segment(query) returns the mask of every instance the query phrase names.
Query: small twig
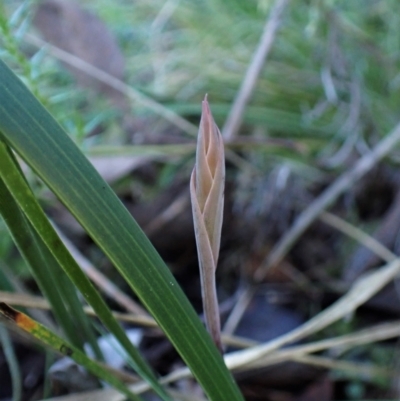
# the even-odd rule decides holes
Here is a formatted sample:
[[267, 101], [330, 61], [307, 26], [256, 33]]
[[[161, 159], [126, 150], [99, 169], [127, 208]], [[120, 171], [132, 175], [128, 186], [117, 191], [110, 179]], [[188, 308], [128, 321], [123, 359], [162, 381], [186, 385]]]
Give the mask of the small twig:
[[[231, 355], [225, 355], [225, 361], [228, 368], [240, 370], [251, 369], [259, 367], [271, 365], [290, 360], [304, 361], [306, 363], [307, 357], [310, 363], [318, 363], [321, 365], [328, 365], [327, 358], [322, 358], [312, 357], [307, 354], [337, 347], [352, 347], [393, 338], [400, 336], [400, 321], [378, 325], [347, 335], [332, 338], [304, 345], [297, 346], [286, 349], [276, 351], [272, 353], [266, 358], [242, 365], [232, 366]], [[174, 371], [160, 379], [160, 383], [165, 384], [192, 377], [191, 371], [186, 367]], [[110, 401], [122, 401], [125, 397], [113, 389], [105, 389], [101, 396]], [[130, 386], [130, 390], [138, 394], [150, 390], [149, 383], [141, 382]], [[348, 368], [353, 369], [356, 365], [343, 362], [344, 361], [337, 361], [336, 367], [345, 370]], [[386, 374], [388, 371], [380, 370], [375, 370], [378, 368], [371, 367], [370, 373], [376, 372], [380, 374]], [[336, 368], [332, 363], [332, 368]], [[247, 352], [251, 350], [241, 352]], [[345, 364], [348, 364], [346, 368]]]
[[228, 355], [226, 359], [227, 365], [231, 368], [235, 368], [253, 362], [270, 354], [277, 349], [287, 344], [292, 343], [319, 331], [342, 318], [355, 310], [361, 305], [366, 302], [397, 276], [400, 272], [400, 259], [396, 259], [378, 270], [358, 279], [347, 293], [333, 304], [308, 321], [292, 331], [277, 338], [267, 343], [252, 348], [248, 350], [240, 351]]
[[[311, 352], [315, 352], [334, 347], [341, 346], [355, 346], [376, 341], [381, 341], [400, 336], [400, 322], [394, 322], [380, 325], [355, 333], [325, 340], [309, 344], [302, 346], [292, 347], [288, 349], [281, 350], [269, 355], [268, 359], [261, 359], [255, 362], [244, 365], [234, 365], [231, 356], [234, 354], [229, 354], [225, 356], [225, 361], [227, 365], [231, 370], [236, 369], [243, 371], [245, 369], [252, 369], [259, 366], [266, 366], [289, 360], [295, 360], [304, 356]], [[160, 383], [165, 384], [171, 383], [181, 379], [190, 378], [192, 375], [189, 369], [186, 367], [175, 371], [160, 379]], [[139, 393], [146, 391], [151, 387], [146, 383], [142, 382], [130, 386], [130, 390]], [[122, 401], [124, 397], [113, 390], [109, 394], [108, 400], [113, 401]], [[251, 351], [252, 350], [240, 351], [243, 353]]]
[[196, 135], [198, 128], [174, 112], [168, 109], [154, 100], [109, 74], [72, 54], [65, 51], [44, 41], [39, 38], [29, 34], [25, 34], [24, 40], [29, 43], [40, 48], [45, 47], [52, 56], [82, 71], [101, 82], [102, 82], [122, 93], [130, 99], [135, 101], [152, 110], [159, 115], [160, 115], [185, 132], [192, 136]]
[[222, 130], [222, 134], [225, 139], [228, 140], [232, 139], [238, 132], [242, 122], [245, 108], [248, 103], [261, 72], [267, 57], [272, 47], [276, 33], [280, 25], [281, 18], [284, 10], [289, 0], [276, 0], [276, 1], [269, 15], [265, 25], [263, 34], [249, 66], [233, 105], [224, 126]]
[[[387, 323], [355, 333], [302, 346], [293, 347], [278, 351], [283, 346], [306, 337], [324, 328], [352, 312], [368, 300], [400, 273], [400, 258], [383, 267], [378, 271], [361, 278], [357, 280], [349, 292], [329, 307], [302, 325], [288, 333], [266, 343], [244, 350], [225, 355], [225, 363], [230, 370], [254, 367], [258, 363], [266, 364], [266, 357], [269, 363], [277, 363], [283, 360], [289, 360], [297, 348], [299, 354], [314, 352], [334, 347], [357, 345], [400, 336], [400, 322]], [[183, 368], [161, 379], [161, 383], [168, 383], [191, 376], [189, 368]], [[140, 390], [145, 391], [148, 387], [147, 383], [140, 383]], [[120, 400], [120, 398], [113, 398], [113, 400]]]
[[[354, 372], [355, 373], [361, 373], [371, 375], [390, 376], [391, 372], [385, 369], [369, 365], [357, 364], [344, 361], [337, 361], [330, 359], [321, 357], [311, 356], [306, 353], [300, 353], [290, 354], [289, 350], [279, 351], [284, 354], [284, 358], [277, 358], [273, 361], [268, 360], [263, 364], [260, 363], [258, 366], [266, 366], [287, 360], [292, 360], [304, 363], [322, 366], [328, 368]], [[94, 400], [101, 398], [110, 401], [123, 401], [125, 397], [114, 389], [109, 388], [101, 391], [97, 390], [85, 393], [85, 398], [78, 398], [79, 401]], [[186, 367], [175, 371], [168, 375], [160, 379], [160, 383], [165, 384], [192, 377], [190, 370]], [[391, 331], [386, 331], [377, 338], [369, 337], [373, 341], [384, 340], [399, 336], [399, 323], [392, 324], [398, 327]], [[129, 386], [130, 390], [138, 394], [149, 390], [150, 386], [147, 383], [142, 382]], [[378, 326], [370, 329], [375, 333], [381, 332], [383, 327]], [[362, 341], [358, 342], [356, 340], [351, 344], [355, 346], [366, 343]], [[62, 399], [51, 399], [48, 401], [57, 401]], [[337, 339], [333, 338], [328, 340], [333, 342]], [[251, 368], [258, 367], [251, 364]], [[63, 396], [62, 400], [67, 401]], [[357, 332], [352, 335], [357, 335]], [[341, 337], [336, 338], [340, 339]]]
[[362, 363], [357, 363], [339, 360], [334, 360], [334, 359], [325, 357], [308, 355], [301, 355], [291, 358], [292, 362], [293, 361], [305, 364], [338, 371], [344, 372], [348, 372], [352, 374], [361, 375], [364, 377], [374, 378], [377, 377], [394, 378], [396, 371], [387, 369], [381, 367], [370, 364]]
[[[15, 296], [20, 297], [29, 296], [29, 291], [21, 280], [13, 274], [8, 266], [2, 262], [0, 264], [0, 268], [13, 288]], [[45, 325], [52, 330], [58, 334], [62, 335], [60, 328], [48, 314], [42, 311], [34, 310], [35, 306], [29, 303], [25, 306], [31, 316], [36, 320]]]
[[395, 128], [380, 141], [371, 152], [365, 155], [360, 159], [356, 163], [350, 170], [344, 173], [335, 181], [299, 215], [291, 228], [278, 242], [272, 250], [270, 254], [257, 270], [255, 274], [255, 279], [260, 282], [264, 277], [268, 269], [277, 265], [291, 249], [298, 239], [324, 210], [334, 203], [337, 198], [352, 185], [369, 171], [385, 156], [389, 153], [400, 140], [400, 123]]
[[356, 227], [352, 225], [340, 218], [328, 212], [322, 212], [319, 219], [325, 223], [335, 228], [348, 236], [353, 238], [385, 261], [390, 262], [396, 259], [397, 255], [392, 252], [378, 241], [374, 238], [364, 232]]
[[[30, 308], [33, 312], [35, 309], [44, 310], [50, 310], [52, 305], [44, 298], [39, 296], [1, 291], [0, 292], [0, 301], [15, 306]], [[145, 327], [154, 328], [158, 328], [159, 326], [153, 318], [147, 315], [127, 314], [128, 313], [113, 312], [113, 316], [119, 321], [133, 324]], [[224, 344], [238, 348], [247, 348], [258, 344], [256, 341], [232, 335], [222, 334], [222, 340]], [[84, 306], [84, 312], [89, 316], [97, 317], [97, 315], [93, 309], [88, 306]]]
[[189, 199], [185, 190], [175, 198], [168, 207], [153, 219], [144, 227], [143, 226], [143, 231], [149, 236], [158, 230], [159, 230], [166, 224], [174, 219], [181, 214], [181, 213], [189, 204]]
[[374, 326], [345, 335], [314, 342], [308, 344], [295, 346], [288, 348], [278, 350], [257, 361], [246, 366], [251, 368], [271, 365], [293, 359], [297, 357], [330, 349], [339, 348], [346, 350], [353, 347], [385, 340], [400, 336], [400, 321], [394, 321], [396, 322], [385, 323]]
[[256, 287], [252, 286], [254, 287], [249, 287], [245, 288], [241, 294], [228, 318], [225, 323], [223, 330], [224, 334], [228, 334], [232, 335], [235, 331], [251, 301], [252, 300], [256, 290]]

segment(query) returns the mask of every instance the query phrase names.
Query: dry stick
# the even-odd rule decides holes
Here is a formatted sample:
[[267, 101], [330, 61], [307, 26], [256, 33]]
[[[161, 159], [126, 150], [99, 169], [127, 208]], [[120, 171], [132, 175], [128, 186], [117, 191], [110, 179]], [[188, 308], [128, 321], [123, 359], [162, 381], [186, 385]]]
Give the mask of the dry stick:
[[[306, 355], [310, 352], [315, 352], [334, 347], [343, 346], [356, 346], [376, 341], [386, 340], [400, 335], [400, 322], [394, 322], [392, 323], [378, 325], [352, 334], [329, 339], [305, 345], [279, 351], [266, 361], [260, 361], [256, 364], [252, 364], [251, 368], [266, 366], [289, 360], [293, 360], [304, 363], [342, 370], [348, 370], [357, 373], [367, 374], [371, 376], [375, 375], [390, 375], [390, 371], [378, 367], [366, 365], [354, 364], [348, 362], [331, 360], [327, 358]], [[97, 390], [85, 393], [86, 398], [78, 398], [78, 400], [89, 400], [107, 399], [107, 401], [123, 401], [125, 397], [113, 389], [105, 389], [101, 392]], [[188, 378], [192, 376], [190, 370], [186, 368], [182, 368], [160, 379], [160, 383], [165, 384]], [[143, 382], [130, 386], [130, 390], [139, 393], [146, 391], [150, 388], [148, 384]], [[67, 400], [67, 398], [61, 397], [50, 400], [56, 401]]]
[[[266, 360], [260, 360], [252, 363], [244, 367], [243, 365], [233, 366], [231, 359], [229, 354], [225, 356], [225, 361], [229, 369], [239, 369], [243, 371], [243, 368], [253, 368], [275, 364], [281, 362], [298, 358], [305, 355], [310, 352], [315, 352], [334, 347], [343, 346], [355, 346], [373, 342], [374, 341], [381, 341], [400, 336], [400, 322], [395, 322], [378, 325], [358, 332], [305, 345], [279, 351], [273, 354]], [[165, 384], [193, 376], [187, 367], [175, 371], [168, 375], [160, 379], [160, 383]], [[130, 386], [130, 390], [139, 393], [146, 391], [151, 387], [146, 383], [142, 382]], [[110, 396], [109, 401], [122, 401], [124, 397], [119, 394], [113, 393], [114, 397]], [[243, 353], [248, 351], [242, 351]]]
[[326, 327], [351, 313], [377, 293], [400, 273], [400, 259], [396, 259], [378, 270], [358, 279], [347, 293], [333, 304], [308, 321], [292, 331], [269, 342], [246, 350], [236, 352], [228, 355], [225, 359], [227, 366], [231, 368], [237, 368], [262, 358], [284, 345], [297, 341]]
[[144, 227], [143, 226], [143, 231], [149, 236], [153, 234], [158, 230], [159, 230], [169, 222], [179, 216], [182, 212], [189, 204], [189, 200], [186, 191], [184, 191], [175, 198], [170, 205], [153, 219]]
[[400, 124], [398, 124], [387, 136], [378, 143], [372, 151], [360, 158], [351, 170], [344, 173], [332, 184], [300, 214], [291, 228], [275, 246], [268, 257], [264, 261], [255, 273], [255, 280], [260, 281], [264, 278], [268, 269], [277, 265], [289, 251], [298, 239], [322, 212], [328, 207], [345, 191], [353, 184], [370, 170], [385, 156], [390, 152], [400, 139]]
[[[324, 328], [334, 322], [353, 311], [360, 305], [370, 298], [397, 275], [400, 271], [400, 259], [398, 259], [384, 267], [379, 271], [364, 278], [358, 279], [352, 289], [344, 296], [331, 306], [310, 320], [294, 330], [276, 339], [264, 344], [245, 350], [232, 353], [225, 356], [225, 362], [229, 369], [241, 369], [247, 365], [249, 368], [253, 367], [264, 358], [269, 357], [268, 361], [275, 363], [290, 359], [290, 355], [295, 355], [296, 348], [299, 354], [318, 351], [336, 346], [347, 346], [371, 342], [399, 336], [400, 334], [400, 322], [384, 324], [370, 329], [333, 339], [325, 340], [315, 343], [279, 351], [279, 355], [276, 350], [286, 344], [296, 341]], [[186, 372], [184, 370], [175, 372], [168, 376], [181, 378]], [[263, 359], [263, 366], [267, 363]]]
[[[14, 306], [39, 309], [42, 310], [50, 310], [51, 306], [47, 300], [43, 297], [25, 294], [15, 293], [4, 291], [0, 291], [0, 301]], [[125, 313], [113, 312], [113, 315], [117, 320], [147, 327], [157, 328], [158, 326], [154, 319], [147, 315], [127, 314]], [[87, 315], [96, 317], [97, 315], [93, 309], [88, 306], [84, 306], [84, 311]]]
[[230, 334], [232, 335], [235, 331], [242, 318], [250, 303], [251, 302], [256, 291], [256, 287], [248, 287], [244, 289], [244, 290], [237, 301], [233, 309], [225, 323], [222, 331], [226, 334]]
[[[344, 347], [354, 346], [400, 336], [400, 322], [395, 322], [383, 324], [354, 333], [339, 337], [277, 351], [279, 347], [305, 337], [325, 327], [353, 311], [360, 305], [367, 301], [398, 274], [400, 273], [400, 259], [397, 259], [376, 272], [362, 278], [358, 279], [350, 291], [330, 307], [323, 311], [312, 319], [293, 331], [267, 343], [245, 350], [226, 355], [225, 361], [229, 369], [253, 368], [259, 366], [264, 366], [288, 360], [299, 358], [305, 354], [339, 346]], [[182, 368], [162, 378], [159, 383], [168, 383], [192, 376], [189, 368]], [[112, 389], [106, 390], [109, 401], [123, 401], [123, 396]], [[141, 382], [130, 387], [132, 391], [143, 392], [149, 390], [149, 384]]]
[[345, 234], [354, 239], [374, 253], [385, 261], [390, 262], [396, 259], [397, 255], [392, 252], [378, 241], [374, 238], [356, 227], [352, 225], [340, 218], [328, 212], [323, 211], [319, 217], [319, 219], [325, 223], [330, 225]]
[[[328, 212], [321, 212], [320, 219], [324, 222], [353, 238], [366, 247], [388, 262], [394, 260], [397, 256], [369, 235], [336, 216]], [[229, 334], [233, 331], [228, 328], [230, 326], [227, 321], [224, 328], [225, 334], [222, 338], [224, 344], [244, 348], [256, 345], [254, 341], [240, 338]], [[16, 305], [25, 306], [30, 306], [38, 308], [43, 308], [40, 304], [39, 299], [37, 304], [31, 295], [24, 304], [23, 299], [14, 297], [10, 294], [0, 292], [0, 299], [4, 302]], [[116, 318], [123, 321], [139, 324], [151, 327], [158, 327], [153, 319], [121, 314], [115, 314]], [[337, 345], [329, 340], [325, 340], [319, 343], [315, 343], [301, 347], [301, 352], [315, 352], [325, 348], [330, 348]], [[245, 309], [253, 293], [252, 289], [248, 287], [241, 296], [242, 302], [240, 300], [236, 303]], [[387, 335], [384, 327], [379, 325], [379, 329], [382, 335]], [[368, 329], [368, 335], [374, 335], [373, 328]], [[358, 338], [361, 336], [361, 332], [353, 334]], [[374, 337], [369, 341], [376, 341], [380, 338]], [[343, 336], [343, 340], [339, 336], [340, 341], [345, 341], [346, 336]], [[316, 348], [319, 344], [323, 344], [323, 348]], [[293, 347], [290, 352], [296, 352]], [[43, 300], [44, 305], [49, 304]], [[86, 308], [88, 313], [90, 313], [89, 308]], [[236, 311], [240, 315], [242, 311]], [[236, 322], [231, 324], [236, 325]]]
[[337, 371], [346, 372], [353, 374], [362, 375], [363, 377], [376, 378], [376, 377], [393, 378], [395, 377], [396, 373], [395, 371], [370, 364], [362, 363], [357, 363], [339, 360], [339, 361], [329, 358], [318, 356], [302, 355], [297, 357], [291, 358], [291, 360], [300, 363], [314, 366]]
[[[356, 281], [350, 291], [329, 307], [296, 329], [267, 343], [256, 346], [249, 349], [235, 352], [225, 356], [226, 365], [230, 369], [241, 369], [247, 365], [251, 368], [257, 362], [268, 356], [272, 359], [279, 348], [285, 345], [299, 340], [324, 328], [352, 312], [368, 300], [400, 273], [400, 259], [396, 259], [375, 272], [360, 278]], [[337, 339], [324, 340], [318, 343], [305, 345], [302, 352], [311, 352], [335, 346], [346, 346], [385, 339], [400, 336], [400, 324], [396, 322], [382, 325], [376, 330], [369, 329]], [[183, 368], [161, 379], [159, 383], [167, 383], [191, 376], [189, 369]], [[140, 383], [134, 386], [137, 391], [145, 391], [149, 388], [147, 383]], [[115, 397], [110, 397], [110, 401], [122, 400], [119, 395]], [[290, 354], [294, 349], [286, 350], [281, 350], [280, 353], [288, 352]]]
[[[397, 256], [377, 241], [372, 237], [341, 219], [327, 212], [322, 212], [320, 219], [326, 223], [355, 239], [359, 242], [373, 251], [380, 257], [388, 262], [395, 260]], [[50, 309], [50, 304], [44, 298], [31, 295], [11, 293], [0, 291], [0, 300], [9, 304], [40, 309]], [[149, 327], [158, 327], [156, 322], [150, 317], [133, 315], [118, 313], [113, 314], [119, 320]], [[229, 329], [222, 338], [224, 344], [231, 345], [242, 348], [258, 345], [253, 341], [230, 335], [228, 335]], [[251, 299], [252, 289], [248, 287], [242, 295], [243, 302], [237, 301], [238, 304], [247, 306], [248, 300]], [[90, 308], [85, 306], [85, 313], [95, 316], [94, 311]], [[321, 349], [314, 349], [304, 348], [309, 346], [303, 346], [303, 352], [315, 352]], [[328, 347], [333, 347], [333, 344]]]
[[[15, 292], [13, 294], [22, 297], [28, 294], [28, 291], [26, 287], [22, 282], [15, 274], [11, 272], [10, 267], [3, 263], [0, 263], [0, 268], [8, 280], [11, 284]], [[30, 315], [36, 320], [45, 325], [58, 334], [62, 335], [60, 328], [48, 315], [42, 311], [38, 311], [34, 309], [35, 307], [33, 304], [29, 303], [25, 305]], [[48, 308], [50, 310], [50, 303]]]
[[[45, 299], [43, 297], [25, 294], [8, 292], [6, 291], [0, 291], [0, 301], [14, 306], [23, 307], [34, 309], [49, 310], [51, 309], [49, 302]], [[145, 327], [155, 328], [159, 327], [155, 320], [151, 317], [147, 315], [142, 315], [113, 312], [113, 316], [120, 321], [134, 324]], [[246, 339], [241, 337], [223, 334], [222, 339], [224, 344], [240, 348], [246, 348], [259, 344], [255, 341]], [[87, 315], [96, 317], [97, 315], [91, 307], [85, 306], [84, 311]]]
[[254, 54], [251, 62], [247, 70], [246, 74], [221, 133], [226, 140], [231, 140], [237, 133], [241, 125], [245, 108], [250, 98], [275, 38], [276, 33], [280, 25], [281, 17], [288, 2], [288, 0], [276, 0], [276, 1], [265, 24], [264, 31], [257, 49]]
[[193, 136], [197, 134], [197, 127], [186, 120], [174, 112], [170, 110], [148, 97], [144, 95], [135, 89], [109, 74], [77, 57], [30, 34], [26, 34], [24, 38], [25, 41], [38, 47], [46, 47], [51, 55], [60, 60], [82, 71], [122, 93], [129, 98], [152, 110], [166, 119], [187, 133]]
[[346, 349], [357, 346], [374, 342], [381, 341], [400, 336], [400, 321], [395, 321], [395, 322], [380, 324], [349, 334], [337, 337], [327, 339], [303, 345], [296, 346], [276, 351], [264, 358], [246, 366], [251, 367], [251, 368], [265, 366], [282, 362], [304, 355], [338, 347]]

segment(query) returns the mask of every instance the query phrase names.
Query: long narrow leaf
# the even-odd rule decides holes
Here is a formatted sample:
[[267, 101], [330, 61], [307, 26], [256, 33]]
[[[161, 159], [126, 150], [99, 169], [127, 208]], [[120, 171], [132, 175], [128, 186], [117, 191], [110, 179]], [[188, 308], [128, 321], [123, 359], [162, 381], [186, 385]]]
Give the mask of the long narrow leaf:
[[213, 400], [243, 400], [242, 396], [216, 347], [174, 278], [141, 230], [117, 197], [71, 140], [43, 107], [7, 67], [0, 61], [0, 129], [5, 139], [12, 147], [34, 170], [61, 200], [115, 265], [160, 325], [199, 381], [208, 395]]
[[164, 399], [169, 400], [168, 396], [158, 382], [150, 368], [130, 341], [122, 328], [113, 316], [110, 310], [95, 288], [72, 257], [60, 239], [38, 203], [19, 170], [15, 165], [13, 158], [7, 148], [6, 144], [0, 140], [0, 176], [15, 200], [50, 251], [63, 268], [71, 280], [81, 292], [88, 302], [94, 309], [99, 317], [110, 331], [115, 335], [132, 359], [131, 363], [138, 373], [150, 382], [155, 391]]
[[41, 342], [55, 350], [57, 352], [69, 357], [85, 368], [99, 378], [107, 382], [127, 396], [132, 400], [139, 401], [142, 399], [133, 393], [117, 378], [107, 369], [95, 361], [87, 357], [82, 351], [70, 344], [42, 325], [21, 312], [17, 311], [1, 301], [0, 306], [0, 315], [12, 322], [19, 328], [34, 337]]
[[78, 348], [83, 349], [83, 345], [85, 341], [89, 341], [98, 356], [101, 355], [93, 330], [88, 324], [88, 320], [84, 313], [76, 293], [75, 289], [59, 265], [30, 224], [15, 201], [2, 179], [0, 179], [0, 212], [18, 248], [26, 261], [31, 268], [33, 274], [39, 286], [51, 304], [53, 313], [55, 314], [57, 321], [63, 329], [69, 340]]

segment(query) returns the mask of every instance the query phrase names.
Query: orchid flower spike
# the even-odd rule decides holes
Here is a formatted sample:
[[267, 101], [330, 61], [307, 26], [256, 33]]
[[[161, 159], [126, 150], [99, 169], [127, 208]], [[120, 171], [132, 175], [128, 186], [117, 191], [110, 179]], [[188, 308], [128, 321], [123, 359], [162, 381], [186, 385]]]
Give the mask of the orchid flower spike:
[[206, 324], [217, 346], [222, 349], [220, 337], [220, 322], [218, 304], [216, 293], [215, 274], [218, 260], [223, 216], [224, 196], [225, 166], [224, 148], [222, 136], [212, 116], [206, 96], [202, 104], [202, 115], [199, 130], [196, 155], [196, 163], [191, 176], [190, 189], [193, 216], [201, 279], [203, 304]]

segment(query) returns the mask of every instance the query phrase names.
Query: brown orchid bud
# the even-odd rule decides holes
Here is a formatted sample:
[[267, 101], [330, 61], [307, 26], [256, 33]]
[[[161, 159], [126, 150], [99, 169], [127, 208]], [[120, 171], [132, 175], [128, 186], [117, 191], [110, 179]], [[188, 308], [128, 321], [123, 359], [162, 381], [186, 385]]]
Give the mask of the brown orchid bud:
[[224, 146], [221, 134], [213, 119], [206, 97], [202, 105], [202, 115], [200, 123], [196, 156], [196, 163], [191, 178], [190, 187], [193, 215], [201, 278], [203, 302], [207, 326], [217, 344], [221, 349], [220, 336], [220, 329], [218, 305], [215, 286], [215, 272], [218, 260], [223, 214], [225, 169]]

